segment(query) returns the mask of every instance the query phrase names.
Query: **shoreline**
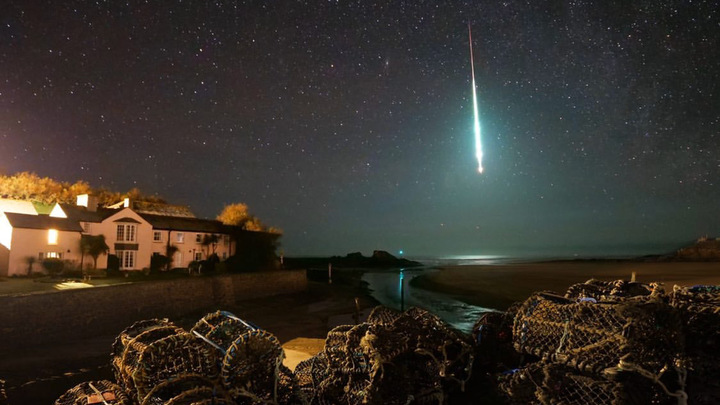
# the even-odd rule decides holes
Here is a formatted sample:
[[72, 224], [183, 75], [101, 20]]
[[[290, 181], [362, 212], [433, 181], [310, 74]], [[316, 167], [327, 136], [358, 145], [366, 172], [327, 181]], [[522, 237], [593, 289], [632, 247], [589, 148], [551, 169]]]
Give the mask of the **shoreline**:
[[611, 281], [620, 279], [629, 280], [634, 272], [636, 276], [636, 281], [645, 283], [658, 282], [662, 283], [667, 291], [671, 291], [675, 284], [683, 286], [702, 285], [720, 285], [720, 262], [646, 262], [634, 260], [622, 260], [600, 261], [558, 261], [509, 264], [435, 266], [436, 270], [419, 276], [412, 280], [413, 287], [445, 294], [468, 304], [505, 311], [512, 303], [524, 300], [534, 292], [541, 291], [553, 291], [562, 294], [573, 284], [582, 283], [592, 278], [605, 281]]

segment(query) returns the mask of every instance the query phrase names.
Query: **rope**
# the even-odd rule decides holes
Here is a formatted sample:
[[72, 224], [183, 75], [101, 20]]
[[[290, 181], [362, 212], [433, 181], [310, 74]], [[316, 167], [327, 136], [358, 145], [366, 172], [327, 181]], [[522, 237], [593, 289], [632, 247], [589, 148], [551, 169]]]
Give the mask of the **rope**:
[[678, 405], [687, 405], [688, 396], [684, 389], [684, 382], [686, 371], [682, 369], [678, 369], [679, 377], [679, 381], [681, 384], [681, 388], [675, 392], [670, 392], [664, 383], [660, 380], [662, 373], [660, 375], [656, 375], [634, 364], [621, 359], [616, 367], [612, 367], [604, 371], [609, 374], [626, 371], [634, 372], [641, 376], [651, 380], [654, 383], [658, 384], [667, 395], [677, 398]]

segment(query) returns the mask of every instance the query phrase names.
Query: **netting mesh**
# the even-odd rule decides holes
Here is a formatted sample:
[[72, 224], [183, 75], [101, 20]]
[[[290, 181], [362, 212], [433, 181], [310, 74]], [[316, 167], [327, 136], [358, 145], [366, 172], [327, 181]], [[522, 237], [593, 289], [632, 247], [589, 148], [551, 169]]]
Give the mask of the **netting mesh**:
[[218, 311], [207, 315], [198, 321], [191, 330], [192, 333], [196, 333], [204, 337], [217, 345], [222, 349], [227, 350], [233, 342], [243, 334], [255, 329], [255, 328], [246, 322], [230, 313], [225, 311]]
[[266, 331], [257, 329], [249, 331], [241, 335], [230, 345], [222, 362], [221, 375], [222, 383], [236, 399], [248, 397], [248, 392], [253, 394], [252, 400], [258, 400], [287, 403], [302, 402], [295, 378], [291, 371], [282, 365], [284, 354], [282, 347], [275, 336]]
[[582, 371], [599, 372], [607, 368], [617, 366], [622, 359], [654, 374], [658, 373], [667, 366], [673, 364], [674, 360], [683, 349], [683, 338], [679, 316], [676, 310], [660, 300], [626, 300], [615, 302], [573, 302], [565, 298], [544, 293], [531, 295], [521, 307], [515, 319], [513, 329], [513, 340], [515, 349], [522, 353], [532, 354], [550, 361], [567, 364]]
[[165, 381], [155, 386], [148, 394], [143, 401], [141, 405], [165, 405], [196, 404], [202, 401], [209, 400], [213, 403], [220, 405], [233, 403], [226, 391], [219, 386], [216, 382], [204, 376], [197, 374], [185, 374]]
[[190, 333], [182, 332], [164, 338], [150, 344], [141, 352], [138, 362], [138, 366], [132, 375], [139, 399], [143, 399], [155, 386], [169, 379], [188, 374], [199, 374], [212, 379], [218, 376], [218, 361], [216, 349], [210, 346]]
[[160, 320], [155, 319], [137, 322], [122, 332], [116, 339], [113, 345], [111, 363], [117, 382], [128, 392], [136, 392], [136, 386], [132, 376], [138, 368], [138, 362], [141, 354], [147, 347], [155, 342], [172, 335], [183, 332], [183, 330], [166, 320]]
[[720, 286], [708, 286], [684, 287], [675, 286], [669, 300], [670, 304], [679, 310], [685, 331], [686, 341], [685, 359], [688, 368], [687, 387], [690, 403], [711, 404], [716, 404], [720, 403], [720, 357], [718, 350], [720, 343]]
[[100, 404], [129, 405], [134, 404], [126, 394], [122, 388], [116, 384], [107, 380], [99, 380], [101, 381], [84, 382], [75, 386], [66, 392], [53, 403], [56, 405], [89, 405]]
[[472, 347], [466, 338], [446, 325], [442, 320], [426, 311], [414, 308], [402, 313], [380, 307], [373, 310], [365, 324], [339, 326], [328, 333], [323, 352], [299, 364], [296, 369], [299, 386], [312, 404], [350, 403], [417, 404], [440, 404], [446, 399], [447, 393], [462, 387], [470, 376], [474, 357]]
[[583, 283], [575, 284], [569, 287], [565, 295], [566, 298], [576, 300], [578, 299], [589, 298], [597, 300], [609, 301], [619, 298], [626, 298], [648, 296], [659, 296], [663, 294], [664, 290], [661, 284], [655, 283], [648, 284], [636, 282], [630, 282], [625, 280], [605, 281], [591, 279]]
[[570, 405], [635, 405], [658, 404], [676, 404], [677, 400], [664, 394], [651, 380], [633, 373], [624, 373], [621, 379], [610, 379], [596, 374], [580, 372], [576, 369], [561, 364], [538, 362], [502, 375], [499, 379], [498, 387], [508, 403], [513, 405], [532, 404], [555, 405], [559, 404]]

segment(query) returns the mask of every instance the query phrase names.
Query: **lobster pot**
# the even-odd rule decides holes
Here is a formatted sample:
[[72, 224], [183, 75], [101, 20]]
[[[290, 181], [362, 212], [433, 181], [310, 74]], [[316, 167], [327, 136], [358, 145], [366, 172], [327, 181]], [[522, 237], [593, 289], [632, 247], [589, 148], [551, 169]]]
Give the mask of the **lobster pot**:
[[133, 404], [122, 388], [118, 385], [106, 380], [86, 382], [81, 383], [67, 391], [54, 402], [55, 405], [86, 405], [101, 404], [124, 405], [129, 405]]
[[372, 311], [367, 324], [339, 326], [328, 333], [324, 349], [320, 354], [298, 365], [296, 372], [300, 388], [313, 404], [346, 403], [365, 403], [406, 404], [410, 403], [437, 404], [445, 402], [448, 393], [464, 385], [470, 375], [473, 359], [472, 346], [440, 319], [424, 310], [411, 309], [403, 313], [377, 308]]
[[544, 293], [533, 294], [524, 302], [515, 319], [513, 327], [513, 345], [518, 352], [535, 355], [548, 361], [571, 365], [581, 371], [599, 373], [607, 368], [617, 366], [621, 359], [653, 374], [657, 374], [666, 366], [672, 365], [676, 356], [683, 351], [683, 338], [678, 311], [659, 300], [641, 299], [628, 299], [610, 302], [571, 301], [566, 298]]
[[302, 396], [295, 377], [290, 370], [283, 366], [284, 352], [277, 338], [267, 331], [256, 329], [244, 333], [231, 343], [222, 361], [221, 374], [221, 380], [223, 385], [237, 402], [246, 403], [249, 398], [276, 403], [303, 403]]
[[141, 405], [169, 405], [192, 404], [204, 403], [222, 405], [235, 404], [225, 390], [218, 386], [216, 382], [198, 374], [187, 373], [165, 381], [154, 387], [143, 400]]
[[660, 284], [655, 283], [647, 284], [636, 282], [631, 282], [623, 280], [605, 281], [591, 279], [583, 283], [575, 284], [569, 287], [565, 295], [566, 298], [573, 300], [584, 299], [588, 298], [598, 300], [613, 300], [619, 298], [625, 298], [655, 296], [663, 295], [664, 290]]
[[539, 362], [500, 377], [499, 390], [511, 405], [530, 404], [555, 405], [620, 405], [677, 404], [677, 399], [666, 394], [651, 380], [633, 373], [626, 373], [616, 380], [582, 372], [564, 365], [558, 364]]
[[717, 349], [720, 345], [720, 286], [707, 286], [685, 287], [675, 286], [673, 291], [670, 295], [670, 304], [679, 310], [685, 332], [686, 348], [685, 352], [688, 366], [687, 387], [689, 403], [710, 404], [720, 404], [720, 382], [717, 377], [720, 376], [720, 353]]
[[116, 380], [127, 392], [132, 393], [136, 391], [135, 383], [133, 379], [133, 373], [137, 370], [140, 354], [150, 345], [160, 340], [183, 332], [183, 330], [165, 319], [160, 320], [156, 319], [148, 320], [138, 321], [118, 335], [112, 347], [112, 354], [111, 362]]
[[501, 396], [505, 398], [507, 405], [537, 405], [541, 403], [536, 395], [536, 391], [541, 387], [543, 380], [543, 363], [534, 363], [522, 368], [503, 373], [498, 376], [498, 381], [497, 388]]
[[191, 333], [198, 334], [225, 350], [227, 350], [234, 341], [242, 335], [256, 328], [229, 312], [223, 311], [219, 311], [209, 314], [200, 319], [191, 330]]
[[218, 378], [218, 362], [217, 349], [191, 334], [186, 332], [180, 332], [155, 341], [142, 347], [137, 347], [139, 355], [136, 367], [126, 368], [132, 378], [139, 403], [143, 400], [154, 387], [172, 378], [176, 378], [186, 374], [198, 374], [211, 379]]
[[513, 322], [521, 303], [516, 303], [509, 307], [506, 312], [498, 312], [492, 311], [484, 313], [475, 323], [471, 331], [471, 337], [475, 352], [475, 369], [474, 373], [493, 372], [497, 367], [511, 364], [515, 365], [521, 363], [520, 355], [514, 350], [512, 343], [512, 334]]

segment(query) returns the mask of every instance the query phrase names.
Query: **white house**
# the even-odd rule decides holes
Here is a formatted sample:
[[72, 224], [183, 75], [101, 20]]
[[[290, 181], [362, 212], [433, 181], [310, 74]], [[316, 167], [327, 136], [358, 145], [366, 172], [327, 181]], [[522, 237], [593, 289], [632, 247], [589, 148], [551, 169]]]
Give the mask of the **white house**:
[[[126, 200], [109, 208], [98, 208], [97, 201], [92, 196], [80, 195], [77, 205], [56, 204], [48, 215], [30, 214], [32, 203], [10, 202], [0, 206], [24, 212], [5, 212], [0, 215], [0, 276], [23, 275], [27, 273], [27, 258], [31, 256], [40, 261], [46, 258], [58, 258], [76, 265], [81, 264], [80, 241], [82, 235], [103, 235], [109, 248], [107, 254], [118, 256], [121, 271], [129, 271], [149, 269], [153, 255], [165, 255], [170, 245], [176, 247], [173, 257], [173, 267], [187, 267], [193, 261], [204, 260], [214, 253], [223, 261], [235, 251], [231, 235], [239, 228], [224, 225], [219, 221], [195, 218], [189, 210], [168, 205], [169, 209], [163, 209], [162, 204], [140, 205], [137, 210], [130, 200]], [[98, 268], [107, 268], [108, 255], [100, 255], [97, 262]], [[91, 260], [84, 260], [85, 266], [93, 265]]]

